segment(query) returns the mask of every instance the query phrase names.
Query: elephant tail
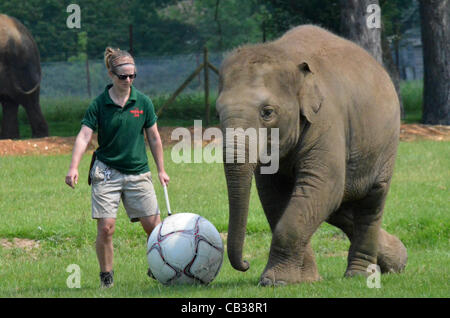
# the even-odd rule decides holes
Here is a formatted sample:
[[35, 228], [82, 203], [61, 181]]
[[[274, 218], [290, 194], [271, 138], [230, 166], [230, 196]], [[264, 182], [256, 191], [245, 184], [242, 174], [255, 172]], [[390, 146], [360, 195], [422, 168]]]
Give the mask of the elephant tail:
[[39, 80], [35, 85], [35, 86], [28, 90], [25, 90], [21, 87], [15, 82], [14, 83], [14, 87], [17, 91], [18, 92], [22, 94], [27, 95], [31, 94], [39, 88], [40, 84], [40, 77]]
[[9, 37], [4, 48], [4, 55], [6, 70], [6, 72], [11, 80], [12, 88], [16, 90], [17, 93], [28, 95], [36, 91], [40, 86], [42, 76], [41, 73], [40, 56], [38, 47], [31, 33], [15, 18], [11, 18], [16, 32], [10, 32], [17, 35]]

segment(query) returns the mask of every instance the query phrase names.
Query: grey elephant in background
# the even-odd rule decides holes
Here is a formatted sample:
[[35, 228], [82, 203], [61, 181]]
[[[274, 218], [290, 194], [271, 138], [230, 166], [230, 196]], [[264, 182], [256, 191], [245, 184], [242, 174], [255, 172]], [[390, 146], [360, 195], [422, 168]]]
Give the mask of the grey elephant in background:
[[0, 101], [3, 107], [3, 115], [1, 125], [0, 139], [14, 139], [20, 137], [18, 119], [18, 108], [20, 104], [25, 108], [34, 138], [48, 136], [48, 126], [42, 113], [39, 101], [41, 74], [40, 58], [38, 48], [30, 32], [16, 19], [0, 13]]
[[[324, 221], [343, 230], [351, 242], [345, 276], [369, 275], [367, 270], [371, 264], [378, 264], [383, 272], [401, 272], [405, 267], [407, 259], [406, 248], [398, 238], [381, 229], [382, 215], [394, 168], [400, 132], [400, 108], [395, 88], [389, 76], [380, 64], [359, 46], [316, 26], [307, 25], [294, 28], [273, 42], [240, 47], [231, 52], [221, 65], [220, 73], [219, 94], [216, 106], [225, 138], [224, 163], [229, 202], [228, 255], [231, 265], [237, 270], [246, 271], [250, 265], [242, 257], [246, 229], [251, 183], [254, 174], [260, 200], [272, 232], [272, 239], [268, 261], [259, 281], [262, 286], [316, 281], [320, 279], [310, 241], [313, 234]], [[249, 138], [238, 138], [241, 142], [226, 137], [227, 128], [279, 129], [279, 170], [272, 174], [261, 173], [261, 161], [239, 163], [236, 156], [232, 162], [226, 162], [225, 153], [236, 146], [249, 150]]]

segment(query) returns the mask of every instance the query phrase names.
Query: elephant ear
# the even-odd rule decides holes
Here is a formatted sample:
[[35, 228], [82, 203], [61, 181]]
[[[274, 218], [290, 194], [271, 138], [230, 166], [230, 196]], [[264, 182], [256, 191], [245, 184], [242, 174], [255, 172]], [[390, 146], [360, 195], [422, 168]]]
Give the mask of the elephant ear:
[[317, 85], [315, 76], [306, 62], [299, 64], [298, 68], [303, 77], [300, 89], [299, 88], [298, 96], [300, 108], [300, 114], [306, 118], [310, 123], [313, 123], [317, 113], [321, 106], [323, 99], [323, 95], [318, 85]]

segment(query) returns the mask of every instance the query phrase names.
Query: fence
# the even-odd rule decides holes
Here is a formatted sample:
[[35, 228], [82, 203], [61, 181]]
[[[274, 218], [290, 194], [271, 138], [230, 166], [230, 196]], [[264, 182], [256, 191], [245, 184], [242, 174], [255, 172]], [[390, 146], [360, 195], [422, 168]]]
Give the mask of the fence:
[[[102, 92], [107, 84], [111, 82], [108, 76], [103, 60], [89, 60], [86, 66], [86, 61], [74, 62], [45, 62], [41, 64], [42, 70], [41, 96], [50, 98], [53, 97], [69, 97], [92, 98], [96, 96]], [[197, 67], [203, 63], [203, 52], [198, 53], [182, 55], [146, 58], [136, 58], [137, 77], [134, 84], [138, 89], [150, 96], [172, 94], [186, 79]], [[182, 93], [204, 93], [204, 76], [200, 73], [185, 89]], [[211, 64], [219, 68], [225, 53], [214, 53], [210, 52], [208, 57]], [[209, 75], [209, 87], [212, 93], [217, 91], [218, 83], [218, 77], [215, 75]]]

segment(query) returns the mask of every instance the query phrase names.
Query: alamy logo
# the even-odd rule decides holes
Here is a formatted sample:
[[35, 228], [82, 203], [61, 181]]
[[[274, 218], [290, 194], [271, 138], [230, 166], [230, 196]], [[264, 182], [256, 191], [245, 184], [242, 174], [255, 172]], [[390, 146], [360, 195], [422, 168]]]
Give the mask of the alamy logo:
[[375, 264], [370, 264], [366, 270], [366, 271], [371, 274], [367, 277], [367, 287], [372, 289], [373, 288], [377, 288], [377, 289], [381, 288], [381, 271], [379, 266]]
[[366, 20], [366, 24], [369, 29], [375, 29], [373, 28], [380, 29], [381, 27], [381, 9], [379, 5], [375, 4], [371, 4], [367, 6], [366, 12], [369, 14]]
[[81, 27], [81, 10], [79, 5], [77, 4], [71, 4], [66, 8], [66, 12], [71, 13], [68, 17], [66, 21], [66, 24], [69, 29], [77, 28], [80, 29]]
[[[213, 127], [208, 128], [203, 132], [201, 120], [194, 120], [194, 135], [192, 139], [191, 131], [186, 128], [180, 127], [173, 130], [171, 136], [171, 140], [179, 142], [173, 146], [171, 154], [172, 160], [176, 163], [223, 163], [224, 157], [226, 163], [261, 163], [261, 174], [275, 174], [279, 168], [279, 128], [270, 128], [270, 137], [267, 128], [248, 128], [245, 130], [242, 128], [226, 128], [224, 137], [221, 129]], [[212, 140], [204, 148], [203, 143]], [[193, 158], [192, 157], [192, 140], [194, 145]], [[222, 154], [225, 150], [225, 156]]]
[[67, 277], [66, 284], [68, 288], [81, 288], [81, 270], [78, 264], [71, 264], [66, 268], [66, 272], [70, 273], [72, 274]]

